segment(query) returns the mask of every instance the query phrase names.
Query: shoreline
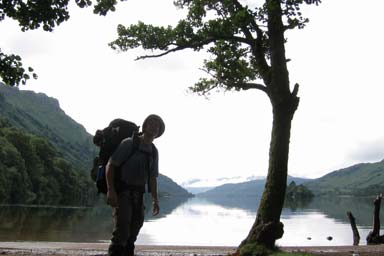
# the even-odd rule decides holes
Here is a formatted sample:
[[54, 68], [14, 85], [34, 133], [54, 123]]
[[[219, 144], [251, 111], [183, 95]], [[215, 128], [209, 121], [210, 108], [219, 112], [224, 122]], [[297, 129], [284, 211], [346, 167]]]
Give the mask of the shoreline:
[[[0, 242], [0, 255], [8, 255], [19, 256], [23, 255], [44, 256], [62, 256], [67, 255], [102, 256], [107, 255], [107, 252], [109, 243], [92, 243], [58, 242], [29, 242]], [[162, 245], [136, 245], [136, 254], [140, 256], [204, 256], [213, 255], [211, 256], [227, 255], [235, 252], [237, 247], [225, 246], [184, 246]], [[364, 256], [375, 256], [384, 255], [384, 245], [364, 245], [360, 246], [313, 246], [309, 247], [291, 246], [281, 247], [280, 250], [288, 252], [306, 252], [314, 255], [335, 256], [349, 256], [353, 255]]]

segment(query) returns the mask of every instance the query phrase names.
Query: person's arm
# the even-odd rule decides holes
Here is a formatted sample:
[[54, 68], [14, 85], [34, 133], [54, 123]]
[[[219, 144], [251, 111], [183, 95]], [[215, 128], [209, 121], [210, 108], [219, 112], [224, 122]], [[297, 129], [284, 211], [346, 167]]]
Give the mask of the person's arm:
[[158, 215], [160, 210], [159, 205], [157, 190], [157, 177], [153, 176], [151, 176], [150, 179], [150, 183], [152, 199], [152, 206], [153, 204], [152, 215], [154, 216]]
[[106, 166], [106, 173], [107, 189], [108, 187], [107, 194], [107, 204], [108, 204], [112, 207], [117, 207], [117, 196], [115, 188], [114, 179], [114, 175], [115, 169], [113, 165], [110, 161], [109, 161]]

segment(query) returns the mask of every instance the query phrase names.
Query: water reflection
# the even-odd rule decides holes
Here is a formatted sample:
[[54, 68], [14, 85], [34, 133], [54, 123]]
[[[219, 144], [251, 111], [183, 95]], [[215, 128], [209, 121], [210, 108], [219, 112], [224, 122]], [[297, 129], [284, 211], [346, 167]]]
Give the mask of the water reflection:
[[[0, 206], [0, 241], [58, 241], [81, 242], [93, 242], [104, 241], [110, 238], [112, 226], [111, 208], [101, 203], [99, 206], [91, 208], [67, 207], [69, 208], [45, 206], [25, 206], [21, 205], [11, 206]], [[179, 205], [188, 199], [175, 197], [173, 198], [163, 198], [161, 202], [161, 214], [155, 217], [158, 219], [165, 218]], [[151, 204], [149, 200], [146, 200], [146, 220], [151, 220]]]
[[199, 198], [191, 198], [185, 203], [177, 208], [167, 218], [151, 221], [146, 223], [143, 228], [138, 239], [139, 244], [174, 245], [213, 245], [234, 246], [239, 244], [246, 234], [247, 229], [252, 223], [254, 215], [239, 208], [230, 208], [215, 204], [205, 199]]
[[252, 214], [256, 212], [258, 208], [260, 202], [260, 198], [258, 197], [246, 196], [241, 198], [237, 197], [217, 197], [201, 198], [201, 200], [206, 200], [207, 202], [222, 206], [223, 207], [227, 209], [238, 208], [244, 210], [249, 213]]
[[[373, 216], [373, 204], [374, 198], [366, 198], [344, 197], [319, 197], [312, 201], [308, 206], [309, 209], [316, 209], [320, 210], [330, 218], [333, 218], [342, 222], [348, 221], [346, 214], [347, 211], [351, 211], [355, 217], [357, 225], [371, 228], [372, 224]], [[384, 211], [380, 211], [380, 218], [384, 220]]]
[[[237, 246], [246, 236], [255, 219], [256, 212], [260, 199], [251, 197], [235, 198], [180, 198], [161, 198], [161, 214], [156, 217], [151, 217], [151, 207], [148, 199], [146, 212], [146, 221], [138, 239], [138, 244], [175, 245], [214, 245]], [[0, 241], [64, 241], [89, 242], [108, 241], [112, 227], [111, 212], [110, 208], [105, 205], [93, 208], [67, 208], [16, 206], [0, 206]], [[304, 204], [287, 205], [283, 210], [281, 219], [285, 227], [285, 234], [277, 243], [284, 246], [307, 245], [349, 245], [353, 243], [352, 231], [346, 215], [346, 211], [352, 211], [356, 219], [361, 238], [361, 244], [365, 244], [365, 237], [372, 228], [373, 199], [340, 198], [335, 197], [331, 198], [316, 198], [311, 202]], [[333, 240], [327, 240], [327, 236], [332, 236]]]
[[[367, 228], [371, 228], [373, 216], [373, 204], [374, 198], [338, 197], [315, 197], [312, 201], [298, 202], [288, 202], [284, 205], [283, 214], [286, 218], [291, 215], [300, 215], [302, 213], [318, 212], [324, 214], [327, 218], [331, 218], [343, 223], [347, 222], [349, 223], [346, 213], [350, 210], [355, 217], [357, 225]], [[229, 209], [234, 208], [239, 208], [251, 213], [255, 213], [257, 210], [260, 202], [260, 198], [253, 197], [231, 198], [206, 198], [210, 202]], [[380, 212], [380, 218], [384, 220], [384, 210]]]
[[[335, 197], [315, 197], [312, 201], [300, 202], [289, 202], [285, 205], [282, 213], [281, 220], [284, 224], [285, 235], [277, 241], [277, 244], [284, 246], [340, 245], [353, 245], [353, 235], [347, 215], [347, 211], [351, 211], [355, 217], [361, 239], [360, 244], [366, 244], [365, 238], [372, 229], [373, 209], [373, 198]], [[209, 198], [210, 201], [221, 205], [226, 208], [236, 207], [240, 208], [249, 213], [254, 213], [250, 222], [253, 224], [256, 212], [260, 202], [260, 198], [252, 198], [242, 197], [241, 199], [237, 198]], [[381, 211], [380, 218], [384, 219], [384, 211]], [[246, 228], [249, 231], [251, 224]], [[332, 240], [328, 240], [327, 237], [332, 237]]]
[[[0, 237], [1, 241], [15, 241], [19, 240], [38, 241], [76, 241], [80, 239], [86, 241], [93, 240], [93, 237], [98, 237], [99, 232], [106, 229], [107, 223], [102, 221], [97, 222], [99, 225], [94, 225], [95, 219], [103, 219], [96, 217], [111, 215], [102, 208], [63, 208], [41, 207], [19, 206], [2, 206], [0, 213], [1, 222], [0, 229]], [[88, 230], [85, 237], [82, 230]]]

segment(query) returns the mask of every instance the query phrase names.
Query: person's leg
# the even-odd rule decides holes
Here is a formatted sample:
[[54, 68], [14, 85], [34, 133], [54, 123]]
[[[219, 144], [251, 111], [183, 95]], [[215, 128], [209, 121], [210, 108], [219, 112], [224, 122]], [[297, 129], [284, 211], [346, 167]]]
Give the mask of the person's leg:
[[140, 230], [143, 225], [144, 219], [144, 211], [143, 198], [143, 194], [139, 192], [134, 192], [132, 195], [132, 217], [130, 225], [130, 235], [125, 248], [126, 253], [125, 256], [134, 256], [134, 251], [135, 247], [134, 244], [137, 239]]
[[133, 207], [132, 202], [132, 197], [130, 191], [119, 193], [118, 198], [118, 207], [113, 209], [113, 216], [114, 226], [112, 234], [111, 243], [108, 250], [108, 256], [120, 256], [125, 255], [125, 249], [127, 242], [130, 238], [130, 228], [132, 220]]

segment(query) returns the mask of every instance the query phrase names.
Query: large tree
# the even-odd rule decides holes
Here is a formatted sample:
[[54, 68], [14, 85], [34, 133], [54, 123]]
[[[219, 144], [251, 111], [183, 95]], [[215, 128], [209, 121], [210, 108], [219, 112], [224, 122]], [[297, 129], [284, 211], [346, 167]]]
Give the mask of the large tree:
[[[0, 3], [0, 22], [7, 18], [12, 19], [18, 22], [21, 31], [35, 30], [41, 27], [45, 31], [51, 32], [54, 28], [70, 18], [68, 8], [69, 0], [2, 0]], [[0, 45], [0, 77], [5, 84], [12, 86], [18, 86], [20, 83], [25, 84], [30, 77], [38, 78], [31, 67], [25, 68], [22, 62], [21, 56], [15, 54], [2, 52]], [[94, 1], [90, 0], [75, 0], [76, 4], [82, 8], [94, 5], [94, 14], [104, 15], [109, 11], [114, 11], [117, 0], [98, 0]]]
[[285, 49], [286, 38], [284, 34], [288, 29], [303, 28], [308, 21], [301, 13], [302, 4], [319, 4], [320, 0], [265, 0], [261, 6], [252, 8], [246, 5], [245, 0], [175, 0], [176, 7], [188, 9], [187, 16], [174, 26], [160, 27], [140, 22], [135, 25], [126, 26], [118, 25], [118, 38], [110, 44], [112, 48], [124, 51], [139, 47], [144, 49], [155, 50], [151, 54], [137, 57], [143, 59], [163, 56], [171, 53], [188, 49], [199, 51], [206, 48], [212, 57], [204, 62], [204, 68], [208, 75], [189, 88], [194, 92], [205, 95], [214, 89], [233, 90], [237, 91], [253, 89], [260, 90], [268, 96], [272, 105], [273, 115], [273, 124], [270, 144], [268, 173], [267, 180], [255, 221], [248, 235], [240, 245], [238, 252], [246, 255], [246, 248], [254, 248], [260, 245], [267, 248], [274, 248], [276, 240], [282, 237], [284, 231], [280, 218], [285, 196], [287, 181], [289, 148], [291, 125], [292, 120], [299, 103], [298, 91], [299, 85], [290, 86]]

